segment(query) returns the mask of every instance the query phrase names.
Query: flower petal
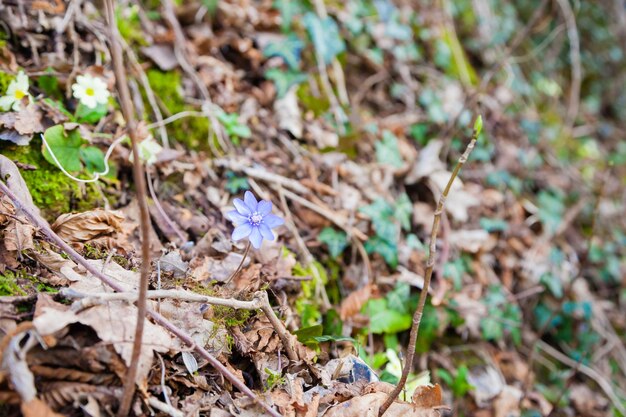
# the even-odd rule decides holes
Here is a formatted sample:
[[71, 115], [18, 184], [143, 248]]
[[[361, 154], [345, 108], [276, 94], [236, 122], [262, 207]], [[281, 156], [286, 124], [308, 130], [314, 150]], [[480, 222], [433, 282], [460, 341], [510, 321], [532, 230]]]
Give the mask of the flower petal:
[[269, 215], [272, 209], [272, 204], [270, 201], [262, 200], [258, 203], [257, 210], [262, 216], [264, 216]]
[[252, 213], [257, 211], [257, 201], [252, 192], [248, 191], [246, 191], [244, 195], [244, 199], [245, 203], [248, 207]]
[[259, 249], [261, 246], [263, 239], [258, 227], [252, 227], [252, 231], [249, 237], [249, 239], [255, 249]]
[[263, 238], [269, 241], [274, 241], [275, 237], [273, 233], [269, 227], [265, 224], [261, 223], [258, 228]]
[[284, 220], [281, 218], [273, 214], [269, 214], [264, 217], [263, 222], [266, 225], [270, 228], [274, 228], [284, 224]]
[[15, 101], [13, 97], [7, 96], [5, 96], [0, 98], [0, 109], [7, 111], [10, 109], [14, 102]]
[[253, 228], [248, 222], [236, 227], [233, 232], [231, 237], [233, 241], [237, 241], [249, 236], [253, 232]]
[[242, 215], [247, 216], [251, 216], [252, 212], [248, 206], [241, 199], [235, 198], [233, 201], [233, 203], [238, 212]]
[[237, 210], [233, 210], [227, 213], [226, 212], [226, 217], [230, 220], [236, 225], [240, 225], [244, 223], [248, 222], [248, 217], [241, 215]]

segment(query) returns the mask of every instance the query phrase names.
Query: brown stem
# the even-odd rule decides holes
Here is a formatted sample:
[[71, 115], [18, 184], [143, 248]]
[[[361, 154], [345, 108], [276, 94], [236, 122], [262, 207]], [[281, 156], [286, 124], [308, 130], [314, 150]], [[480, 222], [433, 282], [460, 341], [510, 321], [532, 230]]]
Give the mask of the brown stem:
[[430, 237], [429, 254], [423, 287], [421, 290], [417, 307], [414, 313], [413, 317], [407, 354], [400, 380], [395, 388], [384, 403], [379, 410], [379, 417], [383, 415], [395, 400], [403, 389], [408, 377], [409, 373], [412, 368], [415, 353], [417, 336], [422, 316], [435, 263], [436, 251], [436, 241], [440, 222], [446, 199], [453, 183], [461, 168], [467, 160], [476, 143], [479, 132], [475, 128], [470, 141], [465, 151], [459, 159], [449, 180], [439, 199], [435, 213]]
[[133, 154], [133, 176], [135, 184], [140, 214], [141, 247], [142, 261], [140, 274], [139, 295], [137, 302], [137, 318], [131, 360], [124, 383], [123, 395], [117, 415], [121, 417], [128, 415], [135, 389], [135, 382], [141, 350], [144, 326], [147, 309], [147, 300], [146, 296], [150, 271], [150, 247], [149, 224], [150, 220], [147, 202], [147, 195], [143, 164], [141, 160], [138, 147], [137, 126], [125, 72], [115, 15], [114, 0], [105, 0], [105, 6], [110, 38], [112, 61], [116, 78], [122, 112], [127, 125], [127, 131], [131, 139]]
[[[117, 292], [125, 292], [122, 287], [88, 262], [83, 257], [64, 241], [53, 231], [48, 223], [35, 213], [32, 206], [26, 206], [4, 182], [0, 181], [0, 191], [8, 196], [16, 207], [18, 209], [24, 212], [34, 226], [35, 226], [47, 237], [49, 241], [55, 244], [73, 260], [94, 276]], [[275, 417], [283, 417], [279, 413], [268, 405], [261, 401], [260, 397], [255, 394], [229, 370], [223, 365], [212, 355], [201, 346], [197, 345], [189, 334], [169, 321], [161, 315], [153, 310], [148, 308], [147, 313], [155, 322], [169, 331], [186, 344], [202, 357], [206, 359], [209, 363], [223, 375], [238, 389], [254, 401], [258, 403], [271, 415]]]
[[228, 284], [241, 270], [248, 254], [251, 244], [249, 241], [244, 252], [243, 257], [239, 265], [235, 271], [224, 281], [224, 284]]

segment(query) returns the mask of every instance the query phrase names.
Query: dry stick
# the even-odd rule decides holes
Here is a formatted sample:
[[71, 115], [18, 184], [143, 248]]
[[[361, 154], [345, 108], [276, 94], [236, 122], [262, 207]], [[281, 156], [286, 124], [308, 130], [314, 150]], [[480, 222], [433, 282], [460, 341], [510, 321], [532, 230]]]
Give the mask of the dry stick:
[[413, 364], [416, 346], [416, 341], [422, 316], [435, 263], [436, 249], [436, 241], [439, 229], [439, 225], [445, 202], [452, 185], [460, 170], [467, 160], [475, 145], [480, 128], [477, 129], [475, 125], [471, 140], [465, 151], [459, 159], [449, 180], [439, 199], [435, 213], [431, 232], [429, 250], [429, 256], [427, 262], [427, 269], [425, 274], [424, 283], [419, 296], [418, 305], [413, 316], [412, 324], [407, 355], [400, 380], [393, 391], [379, 410], [379, 417], [382, 416], [395, 400], [403, 389]]
[[241, 261], [237, 268], [224, 282], [224, 284], [228, 284], [241, 270], [243, 266], [249, 252], [251, 244], [249, 241], [246, 247]]
[[[48, 223], [35, 213], [31, 206], [26, 206], [4, 182], [0, 181], [0, 192], [6, 194], [18, 210], [22, 210], [34, 226], [41, 230], [48, 240], [55, 244], [73, 260], [94, 276], [117, 292], [124, 292], [124, 289], [117, 283], [87, 261], [52, 230]], [[266, 404], [229, 370], [212, 355], [201, 346], [197, 345], [190, 335], [172, 323], [160, 314], [148, 308], [147, 313], [156, 323], [169, 331], [186, 344], [190, 346], [197, 353], [204, 358], [217, 370], [222, 374], [237, 388], [246, 395], [259, 404], [270, 414], [275, 417], [283, 417], [279, 413]]]
[[105, 6], [108, 26], [110, 33], [110, 39], [112, 58], [117, 84], [122, 112], [127, 124], [127, 130], [131, 139], [133, 154], [133, 176], [135, 183], [140, 214], [141, 246], [142, 259], [139, 288], [139, 298], [137, 302], [137, 319], [130, 365], [124, 383], [123, 395], [118, 413], [120, 417], [128, 415], [135, 389], [135, 383], [141, 351], [147, 304], [146, 293], [148, 289], [148, 282], [150, 271], [150, 245], [149, 224], [150, 220], [147, 202], [147, 193], [143, 165], [139, 155], [137, 132], [137, 127], [124, 67], [121, 47], [119, 41], [119, 35], [116, 22], [114, 6], [114, 0], [105, 0]]

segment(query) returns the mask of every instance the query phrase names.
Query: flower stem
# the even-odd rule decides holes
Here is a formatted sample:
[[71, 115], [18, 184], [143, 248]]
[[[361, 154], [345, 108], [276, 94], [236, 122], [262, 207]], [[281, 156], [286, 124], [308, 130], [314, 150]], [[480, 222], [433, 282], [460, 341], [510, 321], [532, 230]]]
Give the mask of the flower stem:
[[224, 284], [228, 284], [241, 270], [246, 259], [250, 248], [251, 246], [251, 242], [248, 242], [248, 243], [244, 252], [243, 257], [239, 265], [235, 271], [224, 281]]

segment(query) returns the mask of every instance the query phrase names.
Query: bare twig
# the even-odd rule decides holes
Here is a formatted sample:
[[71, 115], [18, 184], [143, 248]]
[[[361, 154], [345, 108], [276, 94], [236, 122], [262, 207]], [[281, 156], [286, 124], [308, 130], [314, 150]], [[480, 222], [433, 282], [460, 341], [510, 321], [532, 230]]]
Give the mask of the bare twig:
[[224, 282], [224, 284], [228, 284], [241, 270], [243, 266], [249, 252], [251, 244], [249, 241], [246, 247], [241, 261], [237, 268]]
[[579, 109], [581, 82], [582, 84], [582, 70], [580, 52], [580, 45], [578, 32], [576, 23], [576, 19], [568, 0], [556, 0], [562, 11], [566, 24], [570, 50], [571, 78], [571, 82], [569, 94], [569, 101], [566, 115], [565, 130], [567, 135], [571, 134]]
[[120, 417], [127, 416], [135, 390], [135, 382], [141, 350], [147, 305], [146, 295], [150, 270], [150, 245], [149, 224], [150, 220], [147, 201], [147, 195], [143, 164], [139, 156], [137, 129], [137, 124], [127, 82], [118, 30], [116, 22], [114, 0], [105, 0], [106, 15], [109, 31], [113, 65], [116, 78], [122, 112], [127, 124], [127, 130], [131, 139], [133, 154], [133, 176], [136, 188], [140, 217], [142, 263], [141, 267], [139, 289], [139, 297], [137, 303], [137, 322], [135, 331], [131, 361], [124, 383], [123, 395], [118, 413]]
[[[20, 209], [32, 223], [36, 227], [48, 238], [50, 242], [54, 243], [72, 259], [99, 280], [110, 287], [117, 292], [123, 292], [123, 288], [115, 281], [107, 276], [101, 271], [87, 261], [53, 231], [48, 223], [38, 214], [34, 210], [32, 206], [25, 205], [17, 196], [4, 182], [0, 181], [0, 192], [5, 193], [19, 211]], [[204, 348], [196, 343], [192, 337], [179, 327], [172, 323], [160, 314], [153, 310], [148, 308], [147, 313], [155, 322], [173, 334], [183, 342], [189, 346], [197, 353], [204, 358], [218, 371], [223, 375], [238, 389], [254, 401], [258, 403], [271, 415], [275, 417], [281, 417], [281, 414], [263, 402], [259, 396], [254, 393], [228, 369]]]
[[615, 392], [611, 383], [611, 382], [594, 369], [586, 365], [579, 363], [541, 340], [538, 340], [535, 346], [550, 356], [562, 363], [570, 367], [575, 369], [577, 368], [580, 373], [588, 377], [593, 381], [597, 383], [613, 404], [614, 407], [620, 411], [622, 415], [626, 415], [626, 408], [624, 407], [622, 402]]
[[430, 237], [429, 254], [425, 276], [424, 283], [419, 296], [418, 305], [414, 313], [406, 358], [400, 380], [393, 391], [379, 410], [379, 417], [383, 415], [395, 400], [403, 389], [413, 365], [413, 361], [415, 353], [417, 336], [422, 316], [435, 263], [436, 251], [436, 243], [440, 222], [446, 199], [454, 181], [460, 170], [467, 160], [474, 147], [480, 132], [482, 122], [479, 115], [479, 119], [474, 123], [474, 130], [470, 141], [465, 151], [459, 159], [449, 180], [439, 199], [437, 207], [434, 214], [433, 224]]

